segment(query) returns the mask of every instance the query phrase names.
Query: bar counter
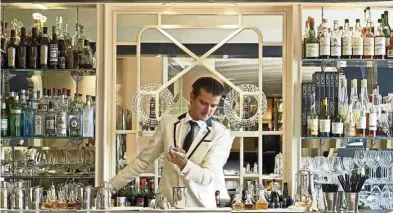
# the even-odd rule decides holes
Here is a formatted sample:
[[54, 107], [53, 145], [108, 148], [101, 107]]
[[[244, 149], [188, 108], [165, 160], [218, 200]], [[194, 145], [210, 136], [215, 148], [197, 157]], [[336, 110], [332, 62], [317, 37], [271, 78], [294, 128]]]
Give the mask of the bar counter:
[[[197, 208], [175, 209], [164, 210], [147, 208], [129, 207], [115, 207], [108, 209], [102, 210], [98, 210], [92, 209], [94, 210], [8, 210], [0, 209], [0, 213], [27, 213], [50, 212], [50, 211], [57, 212], [87, 212], [85, 213], [94, 212], [104, 212], [108, 213], [115, 212], [117, 213], [120, 212], [124, 213], [129, 212], [165, 212], [169, 213], [173, 212], [178, 213], [187, 213], [210, 212], [218, 213], [237, 212], [270, 212], [274, 213], [275, 212], [292, 213], [303, 212], [301, 211], [292, 210], [286, 209], [280, 209], [258, 210], [252, 210], [234, 211], [230, 208]], [[359, 210], [359, 213], [386, 213], [390, 212], [390, 210]]]

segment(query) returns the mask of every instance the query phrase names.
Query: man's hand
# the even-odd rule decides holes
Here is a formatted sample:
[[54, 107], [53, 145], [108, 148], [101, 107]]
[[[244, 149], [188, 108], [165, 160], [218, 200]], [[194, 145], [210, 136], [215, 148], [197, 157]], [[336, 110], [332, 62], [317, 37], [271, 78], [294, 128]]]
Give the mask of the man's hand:
[[[184, 150], [177, 147], [173, 149], [175, 151], [172, 151], [172, 150], [167, 153], [167, 157], [166, 155], [168, 161], [179, 166], [180, 170], [183, 170], [186, 165], [188, 161], [186, 157], [185, 156], [181, 156], [181, 154], [177, 154], [180, 153], [181, 153], [185, 155], [187, 153]], [[178, 153], [176, 153], [177, 151]]]

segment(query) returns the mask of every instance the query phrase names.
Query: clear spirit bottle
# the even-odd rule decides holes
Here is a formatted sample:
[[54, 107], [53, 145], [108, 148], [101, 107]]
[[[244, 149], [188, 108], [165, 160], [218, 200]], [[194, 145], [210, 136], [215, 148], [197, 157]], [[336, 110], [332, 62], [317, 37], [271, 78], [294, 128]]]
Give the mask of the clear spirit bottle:
[[74, 137], [78, 137], [82, 136], [82, 112], [81, 107], [79, 101], [79, 97], [77, 93], [75, 93], [75, 97], [70, 109], [69, 116], [69, 136]]
[[45, 135], [48, 136], [56, 136], [56, 114], [54, 110], [54, 107], [52, 102], [49, 102], [49, 109], [47, 113], [45, 115]]
[[353, 102], [349, 101], [348, 111], [347, 118], [345, 122], [345, 136], [348, 137], [355, 137], [356, 135], [355, 118], [353, 112], [353, 108], [352, 103]]
[[56, 122], [57, 136], [64, 137], [68, 136], [67, 135], [67, 126], [68, 128], [67, 121], [67, 106], [64, 93], [60, 95], [59, 104], [59, 108], [57, 112]]
[[91, 96], [87, 95], [86, 96], [86, 104], [83, 109], [83, 137], [94, 137], [94, 110], [92, 106], [91, 105]]

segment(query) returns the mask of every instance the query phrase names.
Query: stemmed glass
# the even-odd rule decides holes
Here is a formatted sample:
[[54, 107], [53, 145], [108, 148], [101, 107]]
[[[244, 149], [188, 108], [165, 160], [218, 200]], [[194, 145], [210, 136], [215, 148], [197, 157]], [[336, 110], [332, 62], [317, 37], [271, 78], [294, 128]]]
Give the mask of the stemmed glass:
[[372, 182], [370, 183], [375, 183], [376, 176], [376, 172], [375, 169], [378, 168], [379, 155], [378, 155], [377, 151], [373, 150], [369, 150], [371, 151], [366, 152], [366, 164], [370, 170], [370, 177], [372, 178], [368, 179]]
[[343, 166], [342, 161], [340, 157], [333, 157], [329, 159], [329, 169], [332, 175], [332, 179], [331, 182], [334, 183], [338, 183], [338, 181], [337, 176], [341, 174], [343, 171]]
[[354, 158], [348, 157], [343, 157], [343, 164], [345, 173], [347, 173], [350, 177], [352, 174], [352, 170], [353, 170], [355, 165], [354, 160]]
[[354, 161], [358, 168], [358, 174], [364, 174], [364, 170], [366, 163], [366, 151], [364, 150], [356, 150], [355, 153], [354, 157]]
[[316, 171], [318, 175], [319, 180], [321, 183], [324, 179], [325, 172], [324, 168], [324, 164], [325, 165], [327, 160], [326, 158], [322, 156], [317, 156], [319, 157], [315, 157], [315, 161]]

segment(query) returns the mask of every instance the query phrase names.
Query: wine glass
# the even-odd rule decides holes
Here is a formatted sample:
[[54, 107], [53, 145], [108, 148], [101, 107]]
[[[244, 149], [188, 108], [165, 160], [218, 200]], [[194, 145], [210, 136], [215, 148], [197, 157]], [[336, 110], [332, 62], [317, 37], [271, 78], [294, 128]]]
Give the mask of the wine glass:
[[345, 172], [350, 176], [351, 176], [352, 172], [353, 169], [355, 164], [354, 162], [354, 158], [348, 157], [343, 157], [343, 164]]
[[354, 157], [354, 161], [358, 168], [358, 174], [364, 174], [364, 168], [366, 164], [366, 151], [364, 150], [356, 150], [355, 153]]

